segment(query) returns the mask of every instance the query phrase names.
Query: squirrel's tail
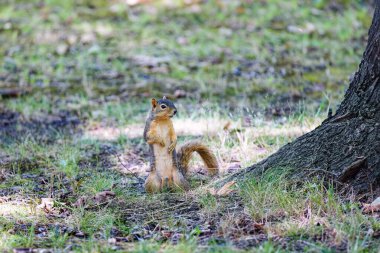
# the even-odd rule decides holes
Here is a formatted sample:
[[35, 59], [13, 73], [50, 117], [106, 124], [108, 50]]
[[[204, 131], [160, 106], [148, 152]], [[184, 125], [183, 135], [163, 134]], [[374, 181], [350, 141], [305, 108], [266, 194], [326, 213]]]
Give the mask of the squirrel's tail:
[[198, 141], [192, 141], [187, 143], [186, 143], [182, 146], [179, 149], [177, 154], [178, 160], [178, 164], [183, 174], [185, 174], [188, 172], [190, 159], [191, 159], [193, 152], [197, 152], [201, 157], [205, 164], [210, 175], [214, 175], [218, 173], [218, 165], [217, 160], [215, 156], [209, 148], [200, 142]]

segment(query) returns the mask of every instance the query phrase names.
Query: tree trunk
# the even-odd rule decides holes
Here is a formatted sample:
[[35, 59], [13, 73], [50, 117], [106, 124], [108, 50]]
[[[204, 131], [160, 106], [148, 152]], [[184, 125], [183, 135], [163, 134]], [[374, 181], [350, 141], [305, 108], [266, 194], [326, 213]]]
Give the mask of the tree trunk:
[[293, 168], [294, 177], [302, 177], [323, 174], [327, 177], [331, 177], [341, 185], [352, 190], [360, 196], [372, 196], [380, 194], [380, 0], [377, 0], [373, 20], [369, 32], [368, 43], [358, 70], [346, 91], [345, 97], [335, 115], [327, 119], [316, 129], [300, 137], [293, 142], [286, 145], [277, 152], [259, 163], [245, 169], [232, 176], [240, 179], [248, 175], [260, 173], [270, 168]]

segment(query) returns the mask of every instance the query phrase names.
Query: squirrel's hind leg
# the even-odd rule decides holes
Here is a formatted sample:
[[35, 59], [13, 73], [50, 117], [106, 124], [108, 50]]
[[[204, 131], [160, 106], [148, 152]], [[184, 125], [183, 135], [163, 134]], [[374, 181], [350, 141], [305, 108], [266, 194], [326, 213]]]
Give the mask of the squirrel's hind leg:
[[159, 176], [158, 176], [156, 172], [151, 172], [147, 178], [144, 185], [145, 187], [146, 192], [151, 193], [159, 192], [160, 191], [162, 186], [161, 184], [161, 180]]
[[178, 189], [185, 190], [189, 190], [190, 187], [188, 182], [179, 170], [175, 169], [173, 173], [173, 187]]

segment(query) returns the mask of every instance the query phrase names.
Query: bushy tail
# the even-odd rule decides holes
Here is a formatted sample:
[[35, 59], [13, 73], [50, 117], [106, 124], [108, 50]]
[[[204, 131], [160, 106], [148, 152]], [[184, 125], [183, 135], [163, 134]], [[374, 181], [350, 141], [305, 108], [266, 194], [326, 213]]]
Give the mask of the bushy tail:
[[200, 155], [206, 166], [210, 175], [216, 175], [218, 172], [218, 165], [217, 160], [215, 156], [209, 148], [200, 142], [198, 141], [192, 141], [187, 143], [186, 143], [182, 146], [179, 149], [177, 154], [178, 160], [178, 164], [183, 174], [185, 174], [188, 172], [190, 159], [191, 159], [193, 152], [197, 152]]

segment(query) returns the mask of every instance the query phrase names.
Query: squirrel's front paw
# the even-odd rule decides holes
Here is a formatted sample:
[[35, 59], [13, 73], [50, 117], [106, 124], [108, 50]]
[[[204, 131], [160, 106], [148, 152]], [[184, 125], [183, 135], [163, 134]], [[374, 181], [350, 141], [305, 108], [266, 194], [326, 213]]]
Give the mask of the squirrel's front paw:
[[170, 144], [168, 148], [168, 150], [169, 154], [173, 152], [175, 148], [176, 144], [176, 142], [174, 142]]

